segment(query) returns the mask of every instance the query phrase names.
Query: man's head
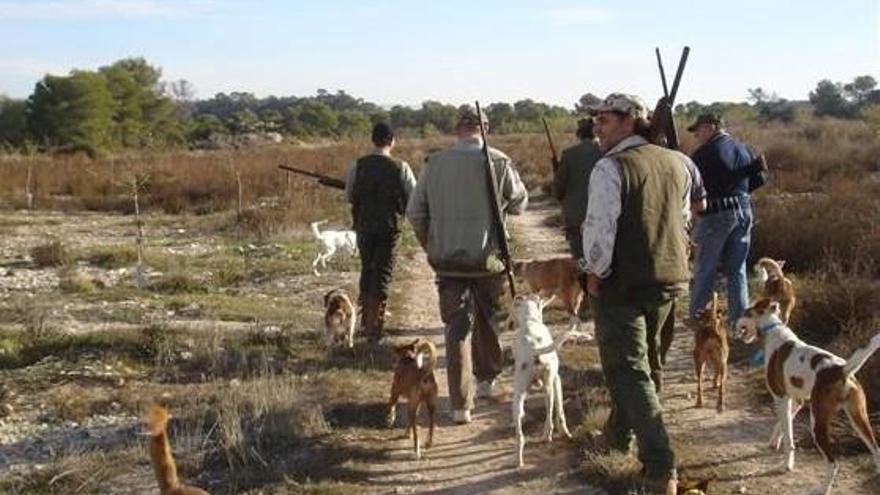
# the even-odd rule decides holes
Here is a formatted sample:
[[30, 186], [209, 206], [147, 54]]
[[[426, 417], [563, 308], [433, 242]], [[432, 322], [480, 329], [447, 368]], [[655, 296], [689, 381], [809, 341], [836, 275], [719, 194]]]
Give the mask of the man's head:
[[591, 140], [595, 138], [594, 129], [594, 119], [590, 117], [578, 119], [577, 126], [576, 135], [581, 141]]
[[695, 122], [686, 129], [690, 132], [693, 133], [700, 144], [703, 144], [710, 140], [714, 135], [723, 129], [723, 121], [720, 115], [712, 113], [705, 113], [698, 116]]
[[612, 93], [599, 105], [589, 110], [594, 119], [593, 131], [599, 139], [601, 148], [606, 151], [612, 148], [628, 137], [640, 133], [647, 124], [647, 109], [643, 101], [638, 96], [619, 93]]
[[393, 131], [389, 124], [383, 122], [379, 122], [373, 126], [371, 139], [375, 146], [379, 148], [389, 148], [393, 146], [395, 139]]
[[488, 129], [488, 120], [484, 112], [479, 112], [483, 115], [478, 115], [476, 109], [468, 105], [462, 108], [459, 114], [459, 118], [456, 127], [456, 132], [459, 138], [470, 138], [480, 136], [480, 125], [481, 119], [484, 126]]

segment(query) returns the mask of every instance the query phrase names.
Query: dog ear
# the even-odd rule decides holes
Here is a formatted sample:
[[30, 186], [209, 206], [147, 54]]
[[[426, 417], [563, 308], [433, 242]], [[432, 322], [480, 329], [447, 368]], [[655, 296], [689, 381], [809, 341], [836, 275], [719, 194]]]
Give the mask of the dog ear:
[[786, 264], [786, 260], [776, 260], [777, 264], [778, 264], [780, 269], [784, 268], [785, 264]]

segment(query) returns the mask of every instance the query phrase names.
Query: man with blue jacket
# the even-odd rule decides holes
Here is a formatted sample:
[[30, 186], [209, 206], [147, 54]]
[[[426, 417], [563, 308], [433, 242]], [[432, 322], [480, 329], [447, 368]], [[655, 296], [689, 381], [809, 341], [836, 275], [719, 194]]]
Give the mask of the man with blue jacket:
[[695, 258], [694, 276], [688, 315], [693, 318], [707, 305], [712, 293], [716, 272], [719, 265], [727, 280], [728, 304], [728, 323], [731, 328], [748, 304], [748, 290], [746, 264], [750, 246], [750, 236], [753, 223], [753, 217], [749, 195], [752, 190], [761, 185], [760, 178], [765, 166], [751, 150], [725, 132], [721, 116], [714, 114], [702, 114], [688, 129], [696, 138], [701, 145], [692, 155], [702, 177], [707, 194], [707, 209], [698, 215], [694, 228]]

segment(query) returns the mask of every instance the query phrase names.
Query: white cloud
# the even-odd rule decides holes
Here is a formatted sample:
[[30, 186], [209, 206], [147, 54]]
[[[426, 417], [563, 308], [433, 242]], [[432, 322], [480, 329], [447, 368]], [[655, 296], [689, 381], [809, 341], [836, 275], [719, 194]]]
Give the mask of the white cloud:
[[565, 6], [548, 9], [544, 12], [544, 16], [548, 19], [555, 22], [566, 24], [591, 24], [602, 23], [611, 20], [614, 16], [612, 12], [608, 10], [600, 8], [584, 6]]
[[189, 16], [205, 12], [212, 2], [205, 0], [183, 0], [179, 1], [165, 0], [54, 0], [50, 1], [0, 1], [0, 18], [20, 20], [76, 20], [126, 18], [167, 17]]

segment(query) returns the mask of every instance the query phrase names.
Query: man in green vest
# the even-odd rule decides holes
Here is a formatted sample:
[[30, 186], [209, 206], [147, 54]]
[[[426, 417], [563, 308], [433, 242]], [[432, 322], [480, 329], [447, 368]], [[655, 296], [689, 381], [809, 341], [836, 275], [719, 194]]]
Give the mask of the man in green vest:
[[685, 289], [689, 276], [685, 225], [690, 213], [690, 176], [684, 155], [652, 144], [642, 137], [648, 127], [647, 110], [641, 99], [632, 95], [613, 93], [594, 109], [595, 131], [605, 155], [597, 163], [590, 177], [588, 207], [583, 228], [584, 264], [591, 305], [596, 320], [597, 338], [604, 375], [612, 402], [612, 413], [605, 427], [609, 447], [628, 452], [633, 434], [638, 442], [639, 458], [643, 465], [644, 487], [648, 493], [676, 494], [677, 481], [674, 456], [665, 426], [648, 359], [648, 335], [657, 335], [670, 310], [673, 298]]
[[408, 164], [404, 161], [390, 156], [395, 140], [391, 127], [385, 123], [377, 123], [372, 131], [373, 152], [352, 162], [346, 173], [346, 197], [352, 205], [352, 217], [356, 233], [361, 266], [359, 289], [359, 299], [361, 306], [362, 329], [370, 342], [377, 342], [382, 336], [388, 289], [393, 269], [393, 252], [399, 236], [399, 216], [404, 214], [411, 193], [415, 185], [415, 178]]
[[[589, 178], [595, 164], [602, 156], [598, 142], [593, 132], [593, 122], [592, 118], [579, 119], [576, 135], [581, 142], [564, 150], [561, 155], [559, 167], [555, 172], [553, 186], [553, 194], [561, 204], [565, 236], [570, 246], [573, 258], [577, 260], [583, 258], [583, 251], [581, 227], [585, 218], [587, 203]], [[586, 294], [586, 277], [582, 275], [579, 279]], [[587, 305], [582, 304], [582, 308]]]

